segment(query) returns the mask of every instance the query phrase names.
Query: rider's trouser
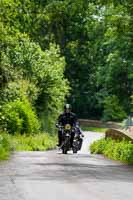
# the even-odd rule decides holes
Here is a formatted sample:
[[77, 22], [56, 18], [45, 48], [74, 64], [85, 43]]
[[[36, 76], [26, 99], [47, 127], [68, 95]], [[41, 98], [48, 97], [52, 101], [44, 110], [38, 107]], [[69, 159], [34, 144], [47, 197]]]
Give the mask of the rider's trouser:
[[70, 146], [72, 147], [73, 146], [73, 142], [75, 133], [76, 132], [72, 131], [71, 134]]
[[59, 147], [61, 145], [62, 141], [62, 131], [60, 130], [58, 130], [58, 141]]

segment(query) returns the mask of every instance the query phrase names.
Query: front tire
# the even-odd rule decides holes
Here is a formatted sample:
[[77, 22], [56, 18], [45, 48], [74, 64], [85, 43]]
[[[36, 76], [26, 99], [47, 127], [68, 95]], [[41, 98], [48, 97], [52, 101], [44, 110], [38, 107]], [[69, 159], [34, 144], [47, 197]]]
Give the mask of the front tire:
[[63, 154], [67, 154], [67, 150], [64, 148], [63, 147], [62, 152]]
[[76, 154], [77, 153], [77, 149], [75, 148], [73, 148], [73, 153]]

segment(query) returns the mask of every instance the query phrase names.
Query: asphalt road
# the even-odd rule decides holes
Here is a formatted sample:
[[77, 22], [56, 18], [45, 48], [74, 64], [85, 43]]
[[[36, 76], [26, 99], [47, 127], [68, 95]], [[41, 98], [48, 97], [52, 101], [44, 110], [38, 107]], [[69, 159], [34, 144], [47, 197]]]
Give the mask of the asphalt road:
[[131, 166], [125, 165], [119, 162], [112, 161], [107, 159], [102, 156], [96, 155], [91, 155], [88, 151], [88, 146], [92, 141], [101, 137], [101, 134], [95, 134], [90, 132], [86, 132], [85, 137], [84, 144], [81, 152], [76, 155], [71, 153], [70, 151], [68, 155], [63, 155], [57, 150], [45, 152], [22, 152], [14, 153], [9, 161], [5, 161], [0, 163], [0, 200], [133, 200], [133, 167]]

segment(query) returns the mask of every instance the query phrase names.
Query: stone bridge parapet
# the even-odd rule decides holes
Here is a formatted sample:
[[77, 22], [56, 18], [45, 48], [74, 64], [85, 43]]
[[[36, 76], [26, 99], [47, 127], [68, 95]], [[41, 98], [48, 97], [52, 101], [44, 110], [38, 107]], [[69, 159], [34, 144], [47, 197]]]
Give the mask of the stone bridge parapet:
[[105, 138], [111, 138], [117, 140], [121, 140], [125, 139], [131, 141], [133, 144], [133, 132], [129, 132], [124, 130], [116, 129], [111, 129], [113, 128], [109, 129], [105, 132]]

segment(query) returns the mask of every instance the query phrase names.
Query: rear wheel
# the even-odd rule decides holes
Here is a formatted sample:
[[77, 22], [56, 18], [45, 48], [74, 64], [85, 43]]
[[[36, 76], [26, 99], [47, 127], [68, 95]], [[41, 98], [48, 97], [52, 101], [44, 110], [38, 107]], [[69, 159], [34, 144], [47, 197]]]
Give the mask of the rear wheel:
[[83, 141], [83, 139], [80, 139], [79, 142], [79, 151], [81, 149]]
[[73, 148], [73, 152], [74, 154], [77, 153], [77, 149], [75, 148]]

